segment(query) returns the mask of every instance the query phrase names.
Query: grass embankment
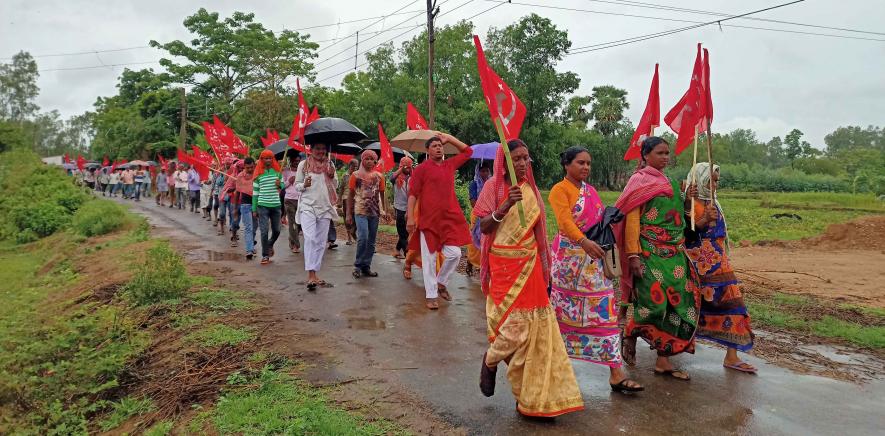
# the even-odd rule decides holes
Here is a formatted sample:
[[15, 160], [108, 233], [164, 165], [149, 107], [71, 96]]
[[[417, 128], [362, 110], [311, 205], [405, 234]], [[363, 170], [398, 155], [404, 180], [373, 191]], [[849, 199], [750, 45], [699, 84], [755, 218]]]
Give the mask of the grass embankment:
[[771, 331], [786, 331], [838, 340], [857, 346], [882, 352], [885, 348], [885, 310], [853, 305], [832, 305], [811, 296], [776, 293], [768, 296], [745, 294], [746, 300], [753, 324]]
[[[251, 294], [216, 288], [211, 278], [189, 276], [182, 258], [164, 242], [149, 239], [147, 223], [131, 215], [115, 203], [95, 199], [74, 187], [61, 171], [33, 163], [35, 157], [26, 153], [0, 155], [1, 217], [19, 217], [0, 230], [0, 348], [0, 434], [83, 434], [107, 431], [150, 434], [386, 434], [400, 431], [389, 423], [356, 416], [331, 405], [324, 390], [316, 389], [297, 378], [304, 363], [265, 350], [258, 327], [249, 324], [250, 314], [261, 306]], [[35, 177], [57, 190], [52, 193], [25, 183]], [[26, 218], [44, 212], [55, 214], [33, 226]]]

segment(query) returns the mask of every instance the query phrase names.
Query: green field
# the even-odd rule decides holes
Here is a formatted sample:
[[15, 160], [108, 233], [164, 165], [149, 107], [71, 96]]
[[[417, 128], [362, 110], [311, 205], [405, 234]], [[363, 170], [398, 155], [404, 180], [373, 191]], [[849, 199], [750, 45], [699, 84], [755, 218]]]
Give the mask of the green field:
[[[727, 219], [730, 238], [735, 242], [745, 240], [753, 242], [769, 240], [794, 240], [819, 235], [831, 224], [844, 222], [864, 215], [885, 214], [885, 202], [879, 201], [871, 194], [747, 192], [720, 191], [720, 201]], [[600, 195], [605, 205], [613, 205], [620, 192], [602, 191]], [[547, 203], [548, 221], [548, 232], [552, 237], [557, 231], [555, 221]], [[803, 219], [799, 220], [791, 218], [773, 218], [772, 214], [789, 213], [798, 215]], [[545, 203], [548, 192], [544, 190]]]

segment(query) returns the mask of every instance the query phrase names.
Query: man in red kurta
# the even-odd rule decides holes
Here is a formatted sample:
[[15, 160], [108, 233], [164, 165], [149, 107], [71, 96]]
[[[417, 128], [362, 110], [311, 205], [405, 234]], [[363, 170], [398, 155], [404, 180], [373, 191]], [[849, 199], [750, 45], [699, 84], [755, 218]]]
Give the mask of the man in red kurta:
[[[414, 169], [410, 181], [407, 216], [407, 227], [410, 234], [417, 229], [420, 237], [411, 239], [409, 248], [421, 252], [423, 277], [426, 294], [426, 304], [429, 309], [434, 310], [438, 309], [438, 296], [450, 302], [451, 297], [446, 287], [450, 276], [457, 268], [461, 255], [461, 246], [471, 243], [471, 238], [466, 220], [456, 197], [454, 180], [457, 169], [469, 160], [472, 154], [472, 149], [456, 138], [448, 134], [439, 133], [425, 143], [428, 158]], [[458, 149], [459, 154], [448, 160], [444, 159], [444, 144], [450, 144]], [[436, 259], [439, 252], [443, 254], [444, 260], [437, 274]], [[415, 206], [420, 203], [420, 216], [416, 223]]]

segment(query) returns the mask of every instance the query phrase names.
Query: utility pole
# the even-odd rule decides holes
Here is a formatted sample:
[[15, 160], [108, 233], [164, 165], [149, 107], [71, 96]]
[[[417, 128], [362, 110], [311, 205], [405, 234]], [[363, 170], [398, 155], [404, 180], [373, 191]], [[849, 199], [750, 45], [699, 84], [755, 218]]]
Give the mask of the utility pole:
[[428, 46], [428, 111], [429, 119], [428, 124], [430, 129], [434, 129], [435, 123], [434, 119], [435, 117], [435, 87], [433, 78], [434, 68], [434, 52], [435, 38], [434, 21], [436, 16], [439, 12], [439, 9], [436, 5], [436, 0], [427, 0], [427, 24]]
[[355, 54], [354, 59], [354, 70], [358, 69], [357, 68], [358, 57], [359, 51], [358, 53], [359, 39], [359, 31], [357, 31], [356, 34]]
[[182, 87], [180, 90], [180, 113], [181, 115], [180, 120], [179, 145], [182, 150], [186, 149], [187, 135], [187, 107], [186, 90]]

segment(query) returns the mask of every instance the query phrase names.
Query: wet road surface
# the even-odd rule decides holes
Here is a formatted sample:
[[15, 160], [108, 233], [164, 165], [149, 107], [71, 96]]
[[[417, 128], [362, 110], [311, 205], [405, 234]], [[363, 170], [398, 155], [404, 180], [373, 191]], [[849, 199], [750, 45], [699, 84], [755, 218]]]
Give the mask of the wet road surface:
[[881, 435], [885, 433], [885, 383], [880, 379], [861, 385], [812, 376], [799, 375], [750, 356], [743, 356], [760, 370], [758, 377], [723, 369], [724, 350], [700, 344], [695, 355], [678, 356], [673, 361], [690, 372], [693, 380], [685, 382], [652, 375], [654, 353], [639, 345], [637, 367], [628, 368], [629, 375], [647, 387], [645, 392], [630, 396], [610, 392], [607, 367], [572, 361], [584, 397], [586, 410], [560, 417], [550, 424], [531, 421], [518, 417], [503, 365], [499, 368], [496, 394], [491, 398], [482, 397], [477, 386], [481, 357], [486, 347], [484, 301], [477, 282], [456, 273], [449, 287], [455, 301], [442, 303], [439, 311], [424, 309], [424, 294], [419, 270], [411, 282], [402, 279], [400, 262], [387, 255], [375, 255], [374, 267], [380, 277], [356, 280], [350, 275], [354, 249], [344, 245], [326, 254], [321, 277], [336, 286], [308, 293], [302, 257], [288, 252], [285, 228], [277, 243], [274, 263], [266, 267], [243, 259], [243, 248], [230, 248], [227, 241], [196, 214], [154, 206], [152, 199], [131, 205], [134, 211], [145, 214], [162, 235], [184, 242], [188, 259], [229, 265], [235, 273], [254, 279], [253, 291], [271, 300], [276, 311], [301, 313], [293, 318], [294, 331], [327, 343], [328, 366], [315, 369], [317, 377], [374, 377], [412, 392], [450, 424], [466, 428], [469, 434], [640, 434]]

